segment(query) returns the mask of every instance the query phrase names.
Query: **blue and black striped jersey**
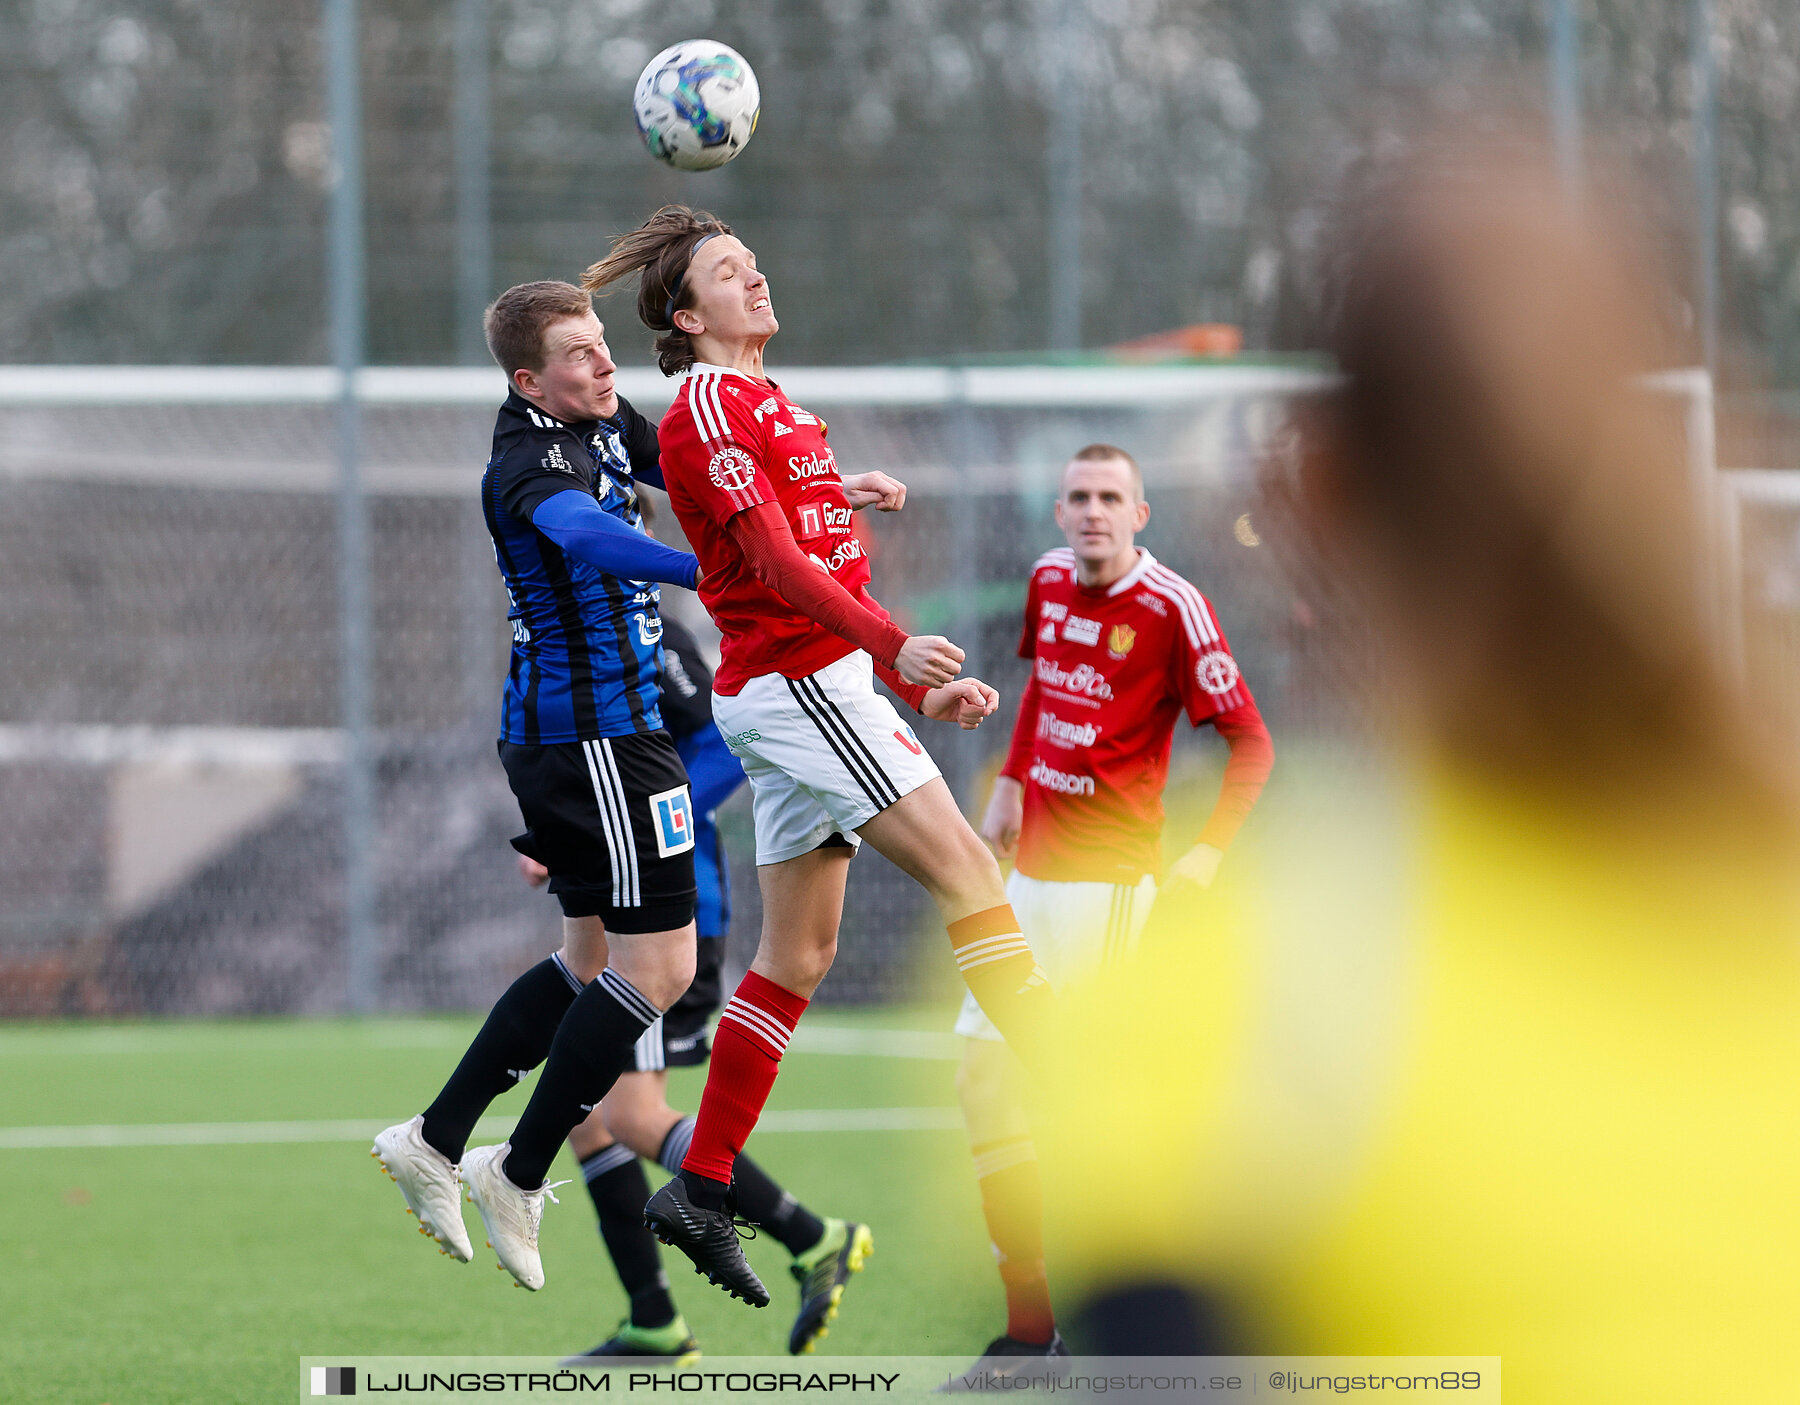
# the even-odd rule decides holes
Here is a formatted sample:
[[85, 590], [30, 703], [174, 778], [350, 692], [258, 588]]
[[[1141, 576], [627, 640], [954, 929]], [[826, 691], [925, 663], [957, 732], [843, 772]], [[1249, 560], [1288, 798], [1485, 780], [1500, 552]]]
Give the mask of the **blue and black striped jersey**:
[[642, 533], [637, 483], [662, 484], [655, 426], [621, 398], [615, 416], [602, 421], [564, 422], [548, 416], [513, 390], [497, 415], [491, 456], [482, 481], [481, 502], [511, 606], [512, 654], [502, 705], [501, 739], [518, 744], [566, 743], [659, 730], [658, 677], [662, 665], [660, 591], [654, 582], [623, 579], [570, 556], [532, 524], [532, 514], [549, 498], [575, 488], [590, 493], [605, 512]]

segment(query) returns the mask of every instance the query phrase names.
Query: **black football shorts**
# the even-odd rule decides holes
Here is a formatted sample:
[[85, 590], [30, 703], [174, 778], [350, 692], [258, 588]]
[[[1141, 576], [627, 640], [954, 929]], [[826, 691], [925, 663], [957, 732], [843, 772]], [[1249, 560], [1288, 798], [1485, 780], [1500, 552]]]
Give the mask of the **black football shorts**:
[[549, 891], [557, 896], [566, 917], [601, 917], [608, 930], [626, 934], [675, 930], [695, 918], [694, 820], [686, 773], [669, 733], [660, 731], [590, 741], [534, 745], [499, 742], [500, 758], [528, 829], [511, 845], [549, 870]]

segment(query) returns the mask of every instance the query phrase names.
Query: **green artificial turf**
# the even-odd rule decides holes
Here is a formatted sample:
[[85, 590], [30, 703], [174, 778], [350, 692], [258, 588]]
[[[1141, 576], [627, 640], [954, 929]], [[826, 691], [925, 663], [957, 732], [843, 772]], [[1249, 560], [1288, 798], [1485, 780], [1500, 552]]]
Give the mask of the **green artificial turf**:
[[[609, 1334], [626, 1309], [573, 1161], [564, 1151], [552, 1178], [576, 1177], [546, 1214], [542, 1240], [548, 1283], [537, 1295], [516, 1289], [483, 1246], [478, 1217], [465, 1205], [477, 1258], [466, 1266], [440, 1256], [404, 1214], [399, 1193], [369, 1157], [366, 1140], [258, 1145], [0, 1149], [0, 1322], [0, 1400], [68, 1405], [172, 1405], [176, 1402], [292, 1400], [301, 1356], [469, 1354], [526, 1355], [581, 1351]], [[477, 1025], [472, 1019], [0, 1025], [0, 1127], [405, 1118], [430, 1099]], [[750, 1147], [771, 1173], [817, 1211], [865, 1220], [873, 1227], [877, 1252], [849, 1290], [821, 1354], [974, 1355], [1005, 1319], [961, 1132], [762, 1133]], [[955, 1063], [941, 1059], [813, 1053], [790, 1051], [770, 1108], [952, 1107]], [[746, 1247], [776, 1301], [756, 1312], [702, 1282], [672, 1250], [664, 1256], [680, 1308], [709, 1354], [782, 1353], [796, 1298], [783, 1249], [765, 1238]], [[819, 1012], [808, 1025], [946, 1031], [948, 1011]], [[670, 1101], [695, 1108], [704, 1070], [675, 1070]], [[509, 1118], [525, 1105], [521, 1088], [492, 1109]]]

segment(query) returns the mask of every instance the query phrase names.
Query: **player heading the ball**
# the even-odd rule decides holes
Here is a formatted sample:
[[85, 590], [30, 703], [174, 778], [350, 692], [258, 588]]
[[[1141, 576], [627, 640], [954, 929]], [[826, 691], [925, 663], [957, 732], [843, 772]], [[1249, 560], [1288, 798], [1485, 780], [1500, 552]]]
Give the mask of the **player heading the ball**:
[[937, 768], [891, 703], [872, 688], [874, 673], [923, 715], [973, 728], [996, 709], [998, 696], [978, 679], [958, 679], [964, 652], [940, 636], [906, 636], [868, 592], [869, 564], [850, 522], [856, 508], [901, 509], [906, 487], [881, 473], [841, 477], [823, 420], [791, 401], [764, 373], [763, 349], [779, 328], [768, 283], [750, 249], [712, 215], [672, 205], [620, 240], [583, 278], [590, 291], [638, 273], [638, 316], [654, 331], [660, 366], [684, 379], [659, 429], [670, 501], [704, 569], [698, 592], [723, 634], [713, 714], [752, 782], [764, 926], [756, 958], [722, 1015], [694, 1137], [680, 1173], [649, 1202], [646, 1221], [726, 1290], [762, 1306], [769, 1296], [742, 1255], [727, 1206], [733, 1160], [758, 1119], [791, 1034], [835, 954], [849, 861], [863, 839], [925, 886], [939, 906], [960, 970], [984, 1012], [1030, 1063], [1044, 1038], [1052, 994], [1005, 896], [998, 865], [963, 817]]

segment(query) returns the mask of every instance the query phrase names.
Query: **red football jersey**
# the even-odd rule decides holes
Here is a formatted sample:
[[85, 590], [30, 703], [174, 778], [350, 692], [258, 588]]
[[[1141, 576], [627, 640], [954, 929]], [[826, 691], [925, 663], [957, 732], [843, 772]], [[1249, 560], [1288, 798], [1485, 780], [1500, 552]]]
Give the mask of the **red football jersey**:
[[1140, 547], [1138, 564], [1112, 585], [1094, 590], [1078, 584], [1073, 551], [1062, 547], [1043, 554], [1033, 566], [1019, 654], [1034, 661], [1033, 685], [1023, 704], [1004, 772], [1023, 784], [1023, 823], [1016, 863], [1022, 874], [1043, 880], [1124, 883], [1160, 871], [1163, 794], [1176, 717], [1184, 710], [1196, 726], [1253, 700], [1209, 605], [1199, 591]]
[[890, 617], [865, 591], [871, 574], [822, 419], [792, 403], [776, 384], [727, 368], [697, 364], [690, 369], [658, 428], [662, 467], [672, 506], [705, 572], [697, 591], [721, 632], [721, 662], [714, 679], [714, 690], [734, 697], [750, 679], [770, 672], [801, 679], [851, 653], [855, 646], [796, 610], [756, 577], [725, 525], [738, 513], [763, 502], [779, 502], [800, 549], [882, 620]]

